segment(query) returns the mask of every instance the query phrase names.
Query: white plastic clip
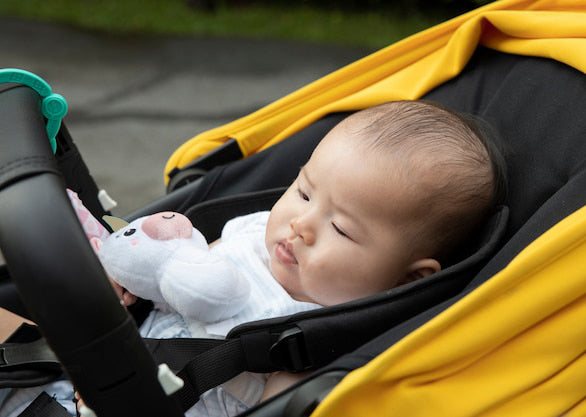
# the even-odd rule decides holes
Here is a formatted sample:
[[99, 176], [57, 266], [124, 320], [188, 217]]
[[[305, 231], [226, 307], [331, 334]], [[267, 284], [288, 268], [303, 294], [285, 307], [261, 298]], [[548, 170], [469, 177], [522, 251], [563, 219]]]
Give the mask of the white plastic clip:
[[105, 211], [109, 211], [114, 208], [118, 205], [116, 201], [110, 197], [106, 191], [106, 190], [103, 189], [98, 192], [98, 199], [100, 202], [102, 206]]
[[84, 405], [80, 407], [79, 412], [82, 417], [97, 417], [97, 416], [93, 410], [88, 407]]
[[158, 372], [158, 379], [164, 391], [168, 395], [170, 395], [182, 388], [184, 385], [184, 381], [179, 377], [174, 374], [170, 369], [167, 364], [164, 363], [159, 365]]

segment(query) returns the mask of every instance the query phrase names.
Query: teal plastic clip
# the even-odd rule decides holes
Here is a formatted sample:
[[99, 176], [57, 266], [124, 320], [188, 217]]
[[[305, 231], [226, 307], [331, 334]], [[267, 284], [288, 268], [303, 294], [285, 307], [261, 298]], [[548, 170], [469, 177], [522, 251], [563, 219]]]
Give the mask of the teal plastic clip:
[[44, 116], [47, 120], [46, 129], [53, 153], [56, 153], [56, 136], [60, 128], [62, 120], [67, 112], [68, 108], [65, 98], [58, 94], [52, 93], [52, 90], [48, 83], [38, 76], [30, 72], [19, 69], [8, 68], [4, 69], [0, 69], [0, 83], [5, 83], [9, 82], [23, 84], [35, 90], [42, 97], [41, 110]]

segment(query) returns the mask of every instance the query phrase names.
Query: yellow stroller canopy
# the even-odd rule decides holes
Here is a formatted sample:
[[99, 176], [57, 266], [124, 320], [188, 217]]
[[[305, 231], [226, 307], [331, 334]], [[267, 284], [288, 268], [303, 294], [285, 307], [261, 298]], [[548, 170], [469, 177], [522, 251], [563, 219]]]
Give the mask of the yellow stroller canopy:
[[415, 99], [460, 73], [479, 44], [506, 53], [553, 58], [586, 73], [586, 4], [580, 0], [505, 0], [492, 3], [412, 36], [368, 56], [322, 78], [253, 113], [225, 125], [200, 134], [185, 143], [172, 154], [165, 167], [165, 182], [173, 168], [182, 168], [231, 139], [236, 139], [244, 157], [264, 149], [282, 140], [329, 113], [362, 109], [387, 101], [401, 99]]

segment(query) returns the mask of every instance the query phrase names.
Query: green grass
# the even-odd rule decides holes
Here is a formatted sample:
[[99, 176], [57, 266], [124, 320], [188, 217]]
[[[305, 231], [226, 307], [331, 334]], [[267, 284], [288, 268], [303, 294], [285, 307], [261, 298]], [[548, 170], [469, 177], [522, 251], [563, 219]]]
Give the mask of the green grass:
[[439, 17], [424, 16], [420, 13], [403, 14], [387, 10], [379, 12], [351, 12], [331, 11], [294, 5], [283, 8], [256, 5], [220, 7], [215, 12], [206, 12], [189, 8], [183, 0], [0, 0], [0, 15], [35, 19], [52, 22], [59, 22], [83, 28], [114, 33], [131, 33], [152, 34], [285, 39], [324, 43], [361, 46], [373, 48], [380, 48], [441, 21]]

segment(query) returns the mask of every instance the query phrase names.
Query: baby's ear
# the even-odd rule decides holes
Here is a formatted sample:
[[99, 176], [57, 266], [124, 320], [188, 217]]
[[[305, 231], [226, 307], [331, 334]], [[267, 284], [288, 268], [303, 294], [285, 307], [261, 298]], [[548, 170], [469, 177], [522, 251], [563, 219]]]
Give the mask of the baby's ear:
[[92, 237], [90, 240], [90, 245], [91, 243], [92, 248], [96, 254], [98, 254], [103, 244], [102, 240], [96, 237]]
[[439, 262], [435, 259], [431, 258], [423, 258], [414, 262], [407, 268], [407, 272], [404, 278], [397, 283], [400, 285], [415, 281], [433, 274], [441, 270], [441, 266]]

